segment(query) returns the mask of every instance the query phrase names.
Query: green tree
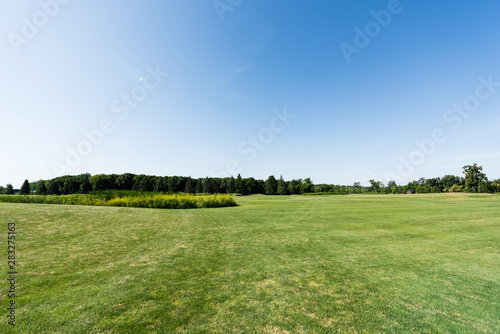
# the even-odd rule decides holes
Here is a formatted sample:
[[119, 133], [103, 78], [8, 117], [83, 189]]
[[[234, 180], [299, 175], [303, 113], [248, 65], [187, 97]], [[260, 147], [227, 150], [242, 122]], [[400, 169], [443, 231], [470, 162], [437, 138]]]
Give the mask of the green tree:
[[45, 182], [46, 181], [41, 181], [43, 182], [39, 182], [39, 183], [36, 190], [36, 194], [39, 195], [46, 195], [47, 193], [47, 188]]
[[142, 177], [139, 183], [139, 191], [144, 192], [151, 191], [153, 190], [153, 186], [150, 181], [151, 181], [151, 178], [147, 176], [143, 176], [145, 177]]
[[376, 193], [380, 191], [381, 186], [381, 182], [380, 181], [376, 181], [372, 179], [373, 180], [369, 180], [369, 181], [371, 185], [370, 189], [371, 191]]
[[192, 181], [191, 177], [188, 177], [185, 183], [185, 188], [184, 186], [185, 190], [184, 189], [185, 193], [192, 193], [194, 189], [193, 189], [192, 185]]
[[29, 195], [30, 193], [30, 185], [28, 179], [27, 181], [26, 179], [21, 187], [19, 194], [24, 195]]
[[132, 190], [134, 183], [134, 179], [135, 175], [130, 173], [126, 173], [120, 175], [116, 177], [116, 185], [118, 189], [125, 190]]
[[310, 178], [305, 178], [301, 184], [301, 193], [309, 193], [313, 192], [313, 184]]
[[268, 178], [265, 182], [265, 194], [270, 195], [275, 195], [277, 192], [277, 181], [273, 175], [272, 175], [268, 177]]
[[56, 180], [50, 180], [49, 182], [48, 180], [47, 193], [49, 195], [58, 195], [60, 194], [58, 184]]
[[197, 179], [196, 182], [196, 193], [202, 193], [203, 191], [203, 180], [201, 179]]
[[242, 179], [240, 174], [238, 174], [236, 180], [236, 189], [237, 193], [241, 194], [245, 194], [247, 192], [244, 189], [244, 187]]
[[277, 194], [281, 195], [285, 195], [288, 194], [287, 189], [287, 185], [282, 176], [281, 175], [279, 181], [278, 179], [277, 190]]
[[233, 176], [232, 175], [228, 181], [227, 186], [227, 192], [230, 194], [234, 193], [236, 189], [236, 182]]
[[14, 189], [12, 185], [13, 184], [7, 184], [5, 191], [5, 193], [9, 195], [14, 194]]
[[288, 192], [291, 194], [300, 194], [300, 183], [298, 180], [292, 179], [288, 184]]
[[91, 192], [93, 188], [92, 185], [88, 179], [84, 179], [80, 185], [80, 193], [81, 193], [85, 194]]
[[478, 192], [481, 184], [487, 181], [486, 174], [482, 173], [483, 167], [478, 165], [475, 163], [472, 165], [467, 165], [463, 167], [463, 172], [465, 175], [465, 192]]
[[173, 193], [175, 193], [177, 189], [178, 181], [178, 180], [177, 176], [173, 176], [169, 178], [168, 183], [168, 192]]
[[390, 180], [392, 181], [389, 181], [387, 187], [387, 188], [391, 191], [389, 192], [394, 194], [398, 192], [398, 187], [395, 181], [394, 180]]
[[249, 178], [244, 180], [245, 187], [247, 190], [246, 194], [253, 194], [258, 192], [257, 185], [257, 183], [255, 179], [251, 177], [252, 178]]

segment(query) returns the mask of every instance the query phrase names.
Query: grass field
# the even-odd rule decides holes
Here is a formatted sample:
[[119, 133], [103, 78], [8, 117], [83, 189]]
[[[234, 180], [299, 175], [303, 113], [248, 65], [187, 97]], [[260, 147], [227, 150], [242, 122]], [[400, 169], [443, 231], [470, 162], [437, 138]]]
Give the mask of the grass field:
[[264, 196], [236, 197], [237, 207], [205, 209], [175, 210], [0, 203], [3, 237], [3, 276], [7, 277], [7, 222], [15, 222], [17, 233], [17, 318], [15, 331], [7, 325], [7, 281], [2, 278], [0, 333], [345, 333], [411, 332], [416, 333], [500, 333], [500, 195], [437, 194], [438, 195]]

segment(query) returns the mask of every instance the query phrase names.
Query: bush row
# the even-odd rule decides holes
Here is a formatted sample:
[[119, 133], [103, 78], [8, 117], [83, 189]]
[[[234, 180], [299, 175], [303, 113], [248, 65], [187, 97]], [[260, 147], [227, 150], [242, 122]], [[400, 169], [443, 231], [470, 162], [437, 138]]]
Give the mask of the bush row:
[[86, 194], [64, 195], [60, 196], [56, 195], [0, 195], [0, 202], [19, 203], [53, 204], [74, 205], [105, 206], [116, 206], [127, 207], [150, 208], [174, 209], [195, 208], [207, 208], [237, 206], [231, 195], [208, 195], [198, 196], [190, 194], [142, 194], [139, 196], [135, 196], [127, 194], [118, 194], [112, 197], [109, 193], [101, 194], [96, 194]]

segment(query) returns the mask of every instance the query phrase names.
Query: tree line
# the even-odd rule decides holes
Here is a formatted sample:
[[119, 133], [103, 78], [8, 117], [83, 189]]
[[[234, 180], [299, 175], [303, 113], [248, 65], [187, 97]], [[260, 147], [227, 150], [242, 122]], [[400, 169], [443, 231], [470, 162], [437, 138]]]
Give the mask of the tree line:
[[235, 177], [217, 178], [213, 177], [199, 178], [176, 176], [157, 176], [127, 173], [123, 174], [99, 174], [95, 175], [85, 174], [74, 176], [63, 176], [48, 180], [41, 180], [31, 183], [26, 179], [20, 190], [14, 189], [10, 183], [5, 187], [0, 186], [0, 194], [17, 194], [62, 195], [84, 193], [95, 191], [118, 190], [130, 190], [142, 192], [149, 192], [207, 194], [223, 193], [248, 195], [252, 194], [285, 195], [323, 192], [328, 193], [379, 193], [394, 194], [411, 192], [420, 193], [461, 192], [486, 193], [500, 193], [500, 179], [490, 181], [482, 171], [482, 166], [474, 164], [463, 167], [464, 177], [449, 175], [435, 178], [422, 178], [404, 185], [397, 185], [395, 181], [389, 181], [385, 186], [382, 181], [369, 180], [371, 186], [362, 186], [360, 182], [348, 185], [318, 184], [314, 185], [310, 178], [286, 181], [281, 175], [279, 179], [272, 175], [265, 180], [250, 178]]
[[314, 192], [352, 193], [374, 193], [397, 194], [410, 192], [421, 193], [463, 192], [478, 193], [500, 193], [500, 179], [490, 181], [483, 172], [483, 167], [476, 164], [463, 166], [463, 170], [464, 176], [446, 175], [442, 177], [432, 178], [423, 178], [409, 182], [405, 185], [399, 185], [394, 181], [389, 181], [386, 186], [382, 181], [369, 180], [370, 186], [364, 188], [358, 181], [351, 186], [337, 185], [319, 184], [314, 186]]
[[271, 175], [266, 181], [253, 178], [243, 178], [238, 174], [237, 178], [232, 177], [220, 178], [211, 177], [201, 178], [196, 178], [177, 176], [155, 176], [142, 174], [138, 175], [130, 173], [120, 174], [103, 174], [91, 175], [87, 173], [75, 176], [68, 175], [48, 180], [41, 180], [30, 183], [26, 180], [20, 190], [13, 189], [10, 184], [5, 188], [0, 186], [0, 193], [7, 194], [14, 194], [65, 195], [69, 194], [88, 193], [92, 191], [121, 190], [130, 190], [142, 192], [152, 192], [175, 193], [210, 194], [224, 193], [231, 194], [235, 193], [244, 195], [255, 194], [282, 195], [307, 193], [313, 191], [313, 185], [310, 178], [286, 181], [281, 177], [277, 179]]

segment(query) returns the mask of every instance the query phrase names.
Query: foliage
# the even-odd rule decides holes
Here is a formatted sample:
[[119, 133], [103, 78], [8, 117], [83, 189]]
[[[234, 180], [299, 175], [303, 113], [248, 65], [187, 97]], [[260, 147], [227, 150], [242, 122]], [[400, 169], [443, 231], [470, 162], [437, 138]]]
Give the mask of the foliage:
[[377, 193], [379, 192], [381, 187], [382, 187], [382, 183], [380, 181], [376, 181], [372, 179], [368, 181], [371, 183], [370, 191], [373, 192]]
[[21, 187], [19, 194], [22, 195], [29, 195], [31, 191], [30, 190], [30, 184], [28, 180], [25, 180], [22, 186]]
[[[32, 192], [38, 190], [42, 183], [46, 185], [48, 195], [84, 194], [94, 191], [115, 190], [132, 190], [140, 192], [149, 192], [207, 194], [232, 194], [237, 193], [243, 195], [256, 194], [281, 195], [311, 193], [315, 192], [326, 193], [338, 193], [361, 194], [365, 193], [394, 194], [404, 194], [411, 190], [417, 193], [435, 193], [448, 192], [452, 186], [464, 187], [473, 192], [491, 193], [500, 192], [500, 181], [488, 181], [479, 165], [466, 166], [467, 181], [462, 177], [451, 175], [433, 178], [421, 178], [404, 185], [398, 185], [394, 180], [390, 180], [385, 187], [381, 181], [369, 180], [370, 186], [362, 186], [360, 182], [356, 182], [352, 185], [314, 184], [310, 178], [286, 181], [281, 175], [279, 181], [272, 175], [265, 181], [260, 179], [244, 178], [239, 174], [237, 178], [231, 177], [220, 178], [216, 177], [195, 178], [180, 176], [158, 176], [127, 173], [119, 175], [115, 174], [99, 174], [92, 176], [88, 173], [74, 176], [67, 175], [49, 180], [41, 180], [30, 184]], [[0, 189], [0, 193], [14, 194], [13, 186], [9, 188]]]
[[45, 196], [41, 195], [0, 195], [0, 202], [19, 203], [53, 204], [76, 205], [105, 206], [115, 206], [149, 208], [176, 209], [197, 208], [206, 208], [235, 206], [236, 204], [230, 195], [206, 195], [198, 196], [190, 194], [170, 194], [144, 193], [138, 194], [130, 192], [109, 192], [97, 192], [93, 194], [84, 194], [64, 195], [60, 196], [54, 195]]
[[14, 189], [12, 185], [13, 184], [8, 184], [6, 185], [5, 194], [9, 195], [14, 194]]
[[468, 192], [479, 192], [481, 185], [484, 191], [484, 184], [487, 180], [486, 175], [482, 172], [483, 168], [475, 163], [472, 165], [467, 165], [463, 167], [463, 171], [465, 175], [465, 190]]
[[279, 181], [278, 179], [277, 188], [277, 194], [280, 195], [289, 195], [286, 183], [281, 175]]
[[41, 183], [40, 181], [36, 189], [36, 194], [39, 195], [46, 195], [47, 193], [47, 188], [45, 182], [46, 181], [42, 181]]
[[334, 192], [315, 192], [313, 193], [305, 193], [301, 195], [306, 196], [316, 196], [333, 195], [347, 195], [350, 193]]
[[454, 184], [454, 185], [450, 187], [449, 191], [452, 192], [461, 192], [463, 191], [463, 187], [461, 184], [460, 186], [456, 184]]
[[273, 195], [277, 194], [277, 181], [273, 175], [272, 175], [268, 177], [268, 178], [265, 182], [265, 194], [268, 195]]

